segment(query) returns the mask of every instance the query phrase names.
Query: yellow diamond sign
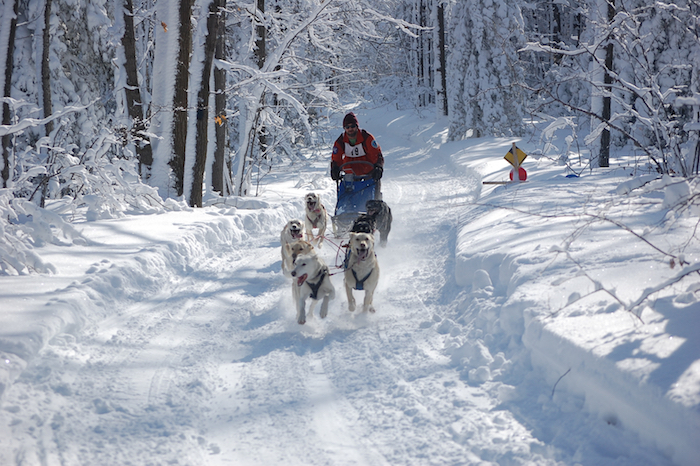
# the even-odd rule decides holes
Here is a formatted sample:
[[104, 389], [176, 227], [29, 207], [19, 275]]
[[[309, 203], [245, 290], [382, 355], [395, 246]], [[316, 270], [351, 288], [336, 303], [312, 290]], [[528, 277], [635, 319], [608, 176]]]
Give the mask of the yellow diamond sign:
[[[528, 155], [514, 145], [512, 147], [504, 157], [511, 165], [519, 167], [527, 156]], [[516, 166], [513, 153], [514, 149], [517, 156], [517, 164]]]

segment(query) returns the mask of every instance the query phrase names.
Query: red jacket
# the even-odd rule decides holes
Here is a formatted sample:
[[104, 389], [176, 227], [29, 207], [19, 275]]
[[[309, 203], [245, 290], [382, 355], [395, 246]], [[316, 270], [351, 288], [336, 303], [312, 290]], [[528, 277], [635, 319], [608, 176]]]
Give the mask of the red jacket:
[[[355, 145], [350, 145], [347, 134], [343, 133], [334, 143], [332, 157], [332, 164], [335, 163], [338, 167], [342, 167], [342, 171], [359, 175], [366, 175], [373, 171], [375, 165], [383, 168], [384, 160], [380, 147], [372, 135], [364, 130], [358, 131], [357, 140]], [[354, 161], [363, 161], [370, 162], [370, 164], [362, 163], [351, 163], [344, 167], [342, 165]]]

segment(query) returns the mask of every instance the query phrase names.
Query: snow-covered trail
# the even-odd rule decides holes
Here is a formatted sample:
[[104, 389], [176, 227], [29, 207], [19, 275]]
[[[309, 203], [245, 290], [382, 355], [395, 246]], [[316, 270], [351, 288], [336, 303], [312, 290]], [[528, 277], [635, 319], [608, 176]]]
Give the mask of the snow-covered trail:
[[[56, 266], [57, 274], [4, 277], [0, 321], [0, 465], [270, 465], [393, 465], [458, 464], [624, 466], [694, 464], [697, 417], [692, 410], [697, 383], [691, 364], [698, 357], [687, 329], [694, 328], [698, 283], [686, 283], [649, 303], [644, 324], [617, 304], [590, 294], [593, 276], [632, 299], [639, 294], [638, 283], [657, 283], [677, 272], [618, 231], [584, 234], [571, 250], [576, 268], [558, 253], [581, 228], [576, 212], [596, 206], [595, 193], [606, 193], [605, 215], [621, 204], [613, 218], [632, 219], [637, 226], [656, 225], [685, 184], [663, 179], [619, 204], [617, 194], [647, 181], [614, 174], [589, 176], [590, 183], [567, 179], [545, 158], [535, 158], [528, 184], [482, 189], [481, 178], [500, 179], [506, 171], [501, 155], [513, 144], [505, 139], [447, 142], [444, 122], [435, 124], [414, 115], [376, 109], [368, 113], [366, 127], [377, 130], [387, 161], [382, 191], [395, 216], [388, 247], [377, 249], [381, 275], [373, 315], [347, 312], [341, 274], [333, 276], [337, 294], [326, 320], [311, 317], [303, 327], [296, 324], [289, 280], [280, 273], [279, 232], [288, 219], [302, 216], [302, 196], [313, 189], [331, 209], [336, 199], [325, 158], [267, 176], [259, 198], [228, 198], [225, 204], [193, 210], [171, 201], [162, 213], [77, 223], [82, 241], [43, 245], [40, 256]], [[696, 257], [690, 238], [697, 229], [696, 217], [675, 217], [651, 236], [651, 241]], [[339, 264], [338, 240], [330, 237], [320, 253], [330, 265]], [[651, 374], [665, 373], [657, 385], [647, 384], [638, 368]], [[679, 403], [657, 391], [675, 383], [672, 396], [683, 395]]]
[[[540, 442], [507, 411], [492, 409], [499, 404], [498, 392], [469, 384], [445, 351], [445, 337], [463, 328], [444, 318], [459, 290], [452, 277], [456, 218], [448, 206], [476, 198], [479, 183], [438, 153], [415, 153], [397, 146], [387, 154], [393, 164], [384, 181], [385, 199], [393, 209], [394, 221], [388, 247], [377, 251], [381, 268], [380, 284], [375, 299], [377, 314], [348, 313], [340, 274], [333, 277], [337, 292], [326, 321], [314, 316], [303, 328], [295, 323], [289, 281], [280, 274], [279, 233], [285, 215], [294, 215], [294, 203], [270, 214], [261, 209], [243, 219], [248, 236], [235, 245], [167, 277], [160, 289], [74, 335], [56, 337], [8, 393], [7, 407], [33, 413], [33, 425], [12, 425], [15, 464], [308, 464], [359, 465], [408, 464], [474, 464], [491, 462], [551, 464]], [[320, 252], [330, 265], [337, 260], [332, 237]], [[325, 198], [334, 196], [329, 185]]]
[[[218, 373], [227, 389], [215, 394], [216, 420], [207, 424], [208, 439], [222, 451], [210, 464], [344, 464], [351, 465], [476, 463], [510, 457], [517, 463], [532, 460], [542, 464], [548, 461], [530, 451], [530, 443], [538, 443], [506, 412], [491, 412], [498, 401], [482, 389], [467, 386], [444, 353], [444, 336], [434, 328], [455, 289], [452, 276], [455, 218], [441, 210], [456, 198], [474, 196], [476, 181], [450, 175], [455, 169], [447, 161], [438, 171], [433, 158], [429, 174], [395, 165], [398, 176], [387, 176], [384, 182], [385, 199], [392, 207], [394, 222], [387, 249], [377, 249], [381, 270], [375, 315], [350, 314], [346, 309], [341, 275], [333, 276], [338, 295], [325, 322], [316, 317], [303, 327], [296, 325], [286, 282], [277, 292], [257, 300], [260, 307], [251, 311], [249, 319], [233, 331], [229, 360], [221, 360]], [[330, 264], [335, 261], [335, 251], [329, 241], [321, 252]], [[263, 269], [276, 267], [278, 260], [274, 251], [270, 261], [261, 263]], [[401, 154], [393, 154], [396, 165]]]

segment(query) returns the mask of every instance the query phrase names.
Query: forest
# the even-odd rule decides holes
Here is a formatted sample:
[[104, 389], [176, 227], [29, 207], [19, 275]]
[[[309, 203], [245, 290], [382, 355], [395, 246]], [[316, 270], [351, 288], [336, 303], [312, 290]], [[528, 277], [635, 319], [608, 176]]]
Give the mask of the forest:
[[[70, 237], [72, 229], [66, 218], [108, 219], [130, 211], [153, 212], [179, 202], [196, 208], [229, 196], [255, 196], [264, 176], [312, 157], [326, 158], [345, 110], [358, 101], [422, 108], [437, 118], [448, 118], [450, 140], [488, 136], [526, 137], [537, 123], [545, 135], [565, 130], [564, 143], [547, 149], [564, 164], [584, 156], [586, 169], [604, 169], [618, 153], [636, 153], [645, 171], [683, 177], [696, 176], [700, 167], [699, 123], [700, 97], [700, 4], [694, 0], [544, 0], [536, 2], [517, 0], [260, 0], [0, 0], [0, 87], [2, 91], [0, 218], [0, 274], [19, 274], [46, 271], [29, 246], [42, 238], [41, 229], [52, 229]], [[43, 211], [52, 202], [53, 212]]]

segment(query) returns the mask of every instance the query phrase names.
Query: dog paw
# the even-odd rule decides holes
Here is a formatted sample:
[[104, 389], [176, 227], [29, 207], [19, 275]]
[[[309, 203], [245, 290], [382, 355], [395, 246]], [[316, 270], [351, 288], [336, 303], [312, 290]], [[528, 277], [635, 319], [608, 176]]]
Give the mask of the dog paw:
[[303, 325], [307, 322], [306, 321], [305, 319], [299, 319], [298, 322], [298, 324]]
[[326, 318], [328, 313], [327, 310], [326, 311], [322, 311], [320, 312], [320, 316], [322, 319]]
[[367, 312], [371, 313], [375, 313], [375, 309], [372, 305], [368, 306], [365, 310]]

